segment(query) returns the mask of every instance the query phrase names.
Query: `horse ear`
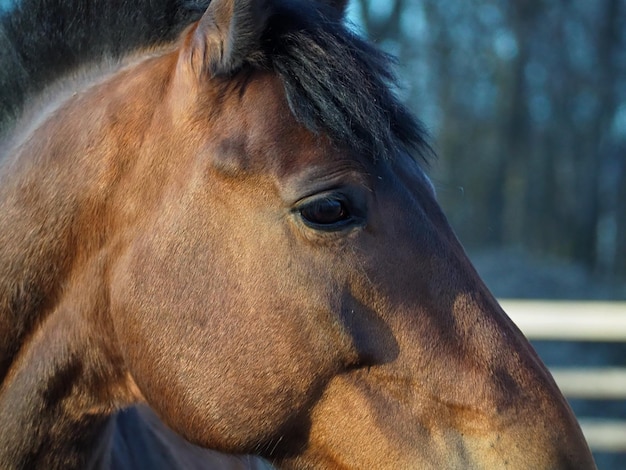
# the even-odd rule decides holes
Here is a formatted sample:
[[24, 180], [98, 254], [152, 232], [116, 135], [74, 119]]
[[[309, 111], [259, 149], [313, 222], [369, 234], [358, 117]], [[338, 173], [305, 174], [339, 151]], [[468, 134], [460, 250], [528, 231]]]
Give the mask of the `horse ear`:
[[198, 75], [208, 72], [210, 76], [227, 75], [234, 73], [247, 61], [253, 61], [255, 52], [259, 50], [259, 43], [269, 15], [269, 6], [267, 0], [212, 0], [210, 4], [200, 20], [189, 44], [190, 50], [189, 58], [193, 69]]

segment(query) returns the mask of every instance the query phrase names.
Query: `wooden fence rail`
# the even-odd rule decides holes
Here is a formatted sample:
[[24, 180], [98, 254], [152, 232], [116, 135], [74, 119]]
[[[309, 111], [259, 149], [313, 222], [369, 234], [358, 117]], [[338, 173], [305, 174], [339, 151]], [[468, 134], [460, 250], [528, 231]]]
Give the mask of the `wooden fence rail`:
[[626, 302], [585, 302], [551, 301], [507, 300], [501, 300], [501, 305], [507, 313], [524, 333], [531, 339], [612, 342], [626, 342]]
[[[581, 302], [559, 301], [501, 300], [501, 306], [530, 340], [589, 341], [598, 342], [626, 342], [626, 302]], [[566, 397], [572, 398], [616, 400], [626, 400], [626, 368], [599, 367], [597, 368], [552, 368], [551, 371], [557, 383]], [[592, 450], [606, 452], [626, 452], [626, 420], [589, 419], [579, 419], [584, 433]]]

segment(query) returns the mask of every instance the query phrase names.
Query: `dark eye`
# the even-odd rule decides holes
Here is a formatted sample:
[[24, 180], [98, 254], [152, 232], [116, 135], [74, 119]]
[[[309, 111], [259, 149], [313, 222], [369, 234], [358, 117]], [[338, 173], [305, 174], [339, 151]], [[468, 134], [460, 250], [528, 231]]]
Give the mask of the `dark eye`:
[[342, 226], [351, 219], [351, 215], [344, 201], [336, 198], [325, 197], [320, 198], [308, 203], [299, 209], [300, 214], [305, 222], [316, 228], [329, 229], [338, 228]]

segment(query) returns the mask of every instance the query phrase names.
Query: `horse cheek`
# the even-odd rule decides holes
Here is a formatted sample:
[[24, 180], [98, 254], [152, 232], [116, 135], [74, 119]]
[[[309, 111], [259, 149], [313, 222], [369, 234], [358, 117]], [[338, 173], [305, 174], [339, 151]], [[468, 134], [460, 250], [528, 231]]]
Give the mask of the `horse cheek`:
[[[307, 408], [313, 398], [320, 370], [328, 368], [310, 360], [306, 345], [314, 343], [312, 328], [295, 327], [293, 322], [286, 322], [285, 314], [294, 313], [283, 304], [278, 306], [275, 298], [264, 298], [256, 292], [272, 287], [277, 296], [280, 289], [265, 284], [272, 281], [268, 276], [259, 276], [260, 271], [228, 256], [229, 250], [223, 247], [209, 252], [210, 241], [195, 236], [197, 245], [181, 246], [174, 238], [186, 223], [171, 221], [158, 224], [165, 232], [156, 229], [149, 238], [137, 241], [114, 270], [111, 291], [113, 321], [130, 372], [146, 400], [168, 425], [192, 442], [225, 451], [240, 452], [282, 433], [286, 429], [297, 427], [302, 410]], [[167, 261], [168, 270], [159, 269]], [[251, 304], [244, 299], [259, 299]], [[288, 343], [283, 338], [295, 338]]]

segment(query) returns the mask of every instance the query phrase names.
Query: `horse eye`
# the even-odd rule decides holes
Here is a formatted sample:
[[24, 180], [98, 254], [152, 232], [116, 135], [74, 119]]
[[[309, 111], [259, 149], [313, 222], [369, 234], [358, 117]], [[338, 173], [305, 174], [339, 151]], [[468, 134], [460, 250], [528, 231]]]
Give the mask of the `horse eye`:
[[314, 226], [318, 226], [322, 228], [333, 228], [349, 220], [351, 216], [344, 202], [338, 199], [328, 197], [315, 200], [307, 204], [299, 209], [300, 214], [305, 221]]

